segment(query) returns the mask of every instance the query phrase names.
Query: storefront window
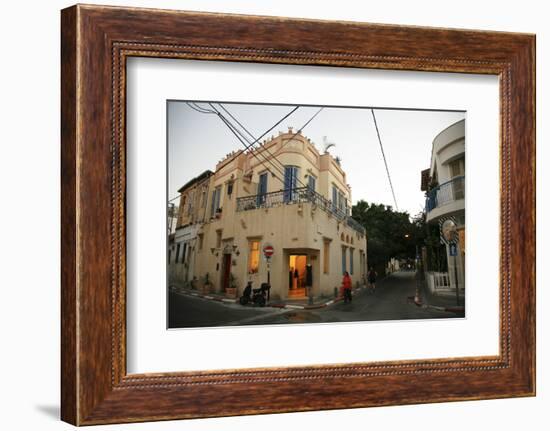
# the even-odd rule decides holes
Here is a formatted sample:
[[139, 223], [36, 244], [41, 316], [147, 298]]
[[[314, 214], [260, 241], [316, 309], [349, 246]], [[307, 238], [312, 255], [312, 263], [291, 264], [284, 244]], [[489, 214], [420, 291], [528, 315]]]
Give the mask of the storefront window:
[[259, 241], [255, 240], [249, 242], [249, 248], [248, 271], [249, 274], [254, 274], [258, 272], [259, 268], [260, 253], [259, 246]]

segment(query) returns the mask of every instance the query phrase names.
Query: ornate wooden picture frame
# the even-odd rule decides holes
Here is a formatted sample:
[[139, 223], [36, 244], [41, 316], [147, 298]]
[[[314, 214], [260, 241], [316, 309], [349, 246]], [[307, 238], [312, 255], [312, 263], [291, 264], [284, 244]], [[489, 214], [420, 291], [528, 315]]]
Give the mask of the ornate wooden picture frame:
[[[62, 11], [61, 45], [62, 197], [62, 235], [61, 416], [64, 421], [79, 425], [299, 411], [525, 396], [535, 395], [535, 35], [262, 17], [77, 5]], [[125, 149], [126, 60], [131, 56], [304, 65], [323, 65], [376, 69], [489, 74], [499, 76], [500, 94], [501, 213], [500, 220], [500, 354], [493, 356], [236, 370], [142, 374], [126, 374]]]

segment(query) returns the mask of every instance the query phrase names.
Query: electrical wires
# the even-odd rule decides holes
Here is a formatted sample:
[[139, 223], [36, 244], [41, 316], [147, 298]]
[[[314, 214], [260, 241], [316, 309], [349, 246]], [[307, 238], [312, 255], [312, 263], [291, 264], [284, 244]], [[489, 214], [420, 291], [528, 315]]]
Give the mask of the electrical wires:
[[[251, 154], [277, 179], [284, 185], [284, 165], [282, 164], [268, 148], [264, 148], [260, 151], [255, 151], [254, 145], [272, 130], [297, 110], [300, 106], [297, 106], [261, 135], [257, 138], [221, 103], [216, 104], [242, 129], [242, 131], [237, 127], [211, 103], [208, 103], [211, 109], [204, 108], [196, 103], [186, 102], [188, 106], [198, 112], [205, 114], [216, 114], [220, 119], [230, 130], [241, 143], [247, 151], [251, 149]], [[284, 146], [290, 142], [308, 125], [312, 122], [323, 109], [321, 106], [297, 131], [282, 145]], [[298, 178], [296, 178], [297, 182], [303, 187], [307, 186]], [[244, 135], [243, 130], [252, 140], [252, 142]], [[283, 176], [281, 179], [277, 173]], [[269, 167], [265, 164], [268, 163]]]
[[377, 122], [375, 114], [373, 109], [371, 107], [372, 118], [373, 116], [374, 123], [376, 130], [382, 155], [386, 171], [393, 198], [396, 210], [399, 211], [399, 210], [394, 190], [389, 169], [388, 166], [384, 150]]

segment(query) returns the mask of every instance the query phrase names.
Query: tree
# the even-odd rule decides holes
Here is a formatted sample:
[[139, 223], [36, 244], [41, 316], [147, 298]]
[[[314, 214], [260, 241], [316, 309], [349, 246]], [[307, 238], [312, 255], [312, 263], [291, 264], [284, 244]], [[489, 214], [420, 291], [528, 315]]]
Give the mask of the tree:
[[368, 265], [373, 267], [380, 273], [384, 273], [386, 265], [390, 258], [407, 259], [414, 260], [417, 248], [421, 248], [427, 235], [425, 222], [420, 215], [412, 219], [408, 212], [394, 211], [391, 206], [371, 203], [361, 200], [352, 207], [352, 216], [365, 227], [368, 241], [367, 252]]

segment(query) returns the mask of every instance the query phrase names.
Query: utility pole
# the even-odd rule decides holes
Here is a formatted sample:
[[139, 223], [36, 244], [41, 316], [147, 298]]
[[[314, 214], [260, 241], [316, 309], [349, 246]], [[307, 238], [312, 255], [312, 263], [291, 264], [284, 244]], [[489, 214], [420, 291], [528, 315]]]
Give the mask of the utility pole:
[[440, 221], [441, 239], [442, 237], [443, 242], [447, 244], [449, 248], [449, 255], [453, 257], [454, 271], [455, 289], [456, 299], [457, 305], [460, 305], [458, 277], [457, 259], [458, 249], [457, 243], [458, 239], [457, 225], [455, 220], [452, 216], [448, 218]]

